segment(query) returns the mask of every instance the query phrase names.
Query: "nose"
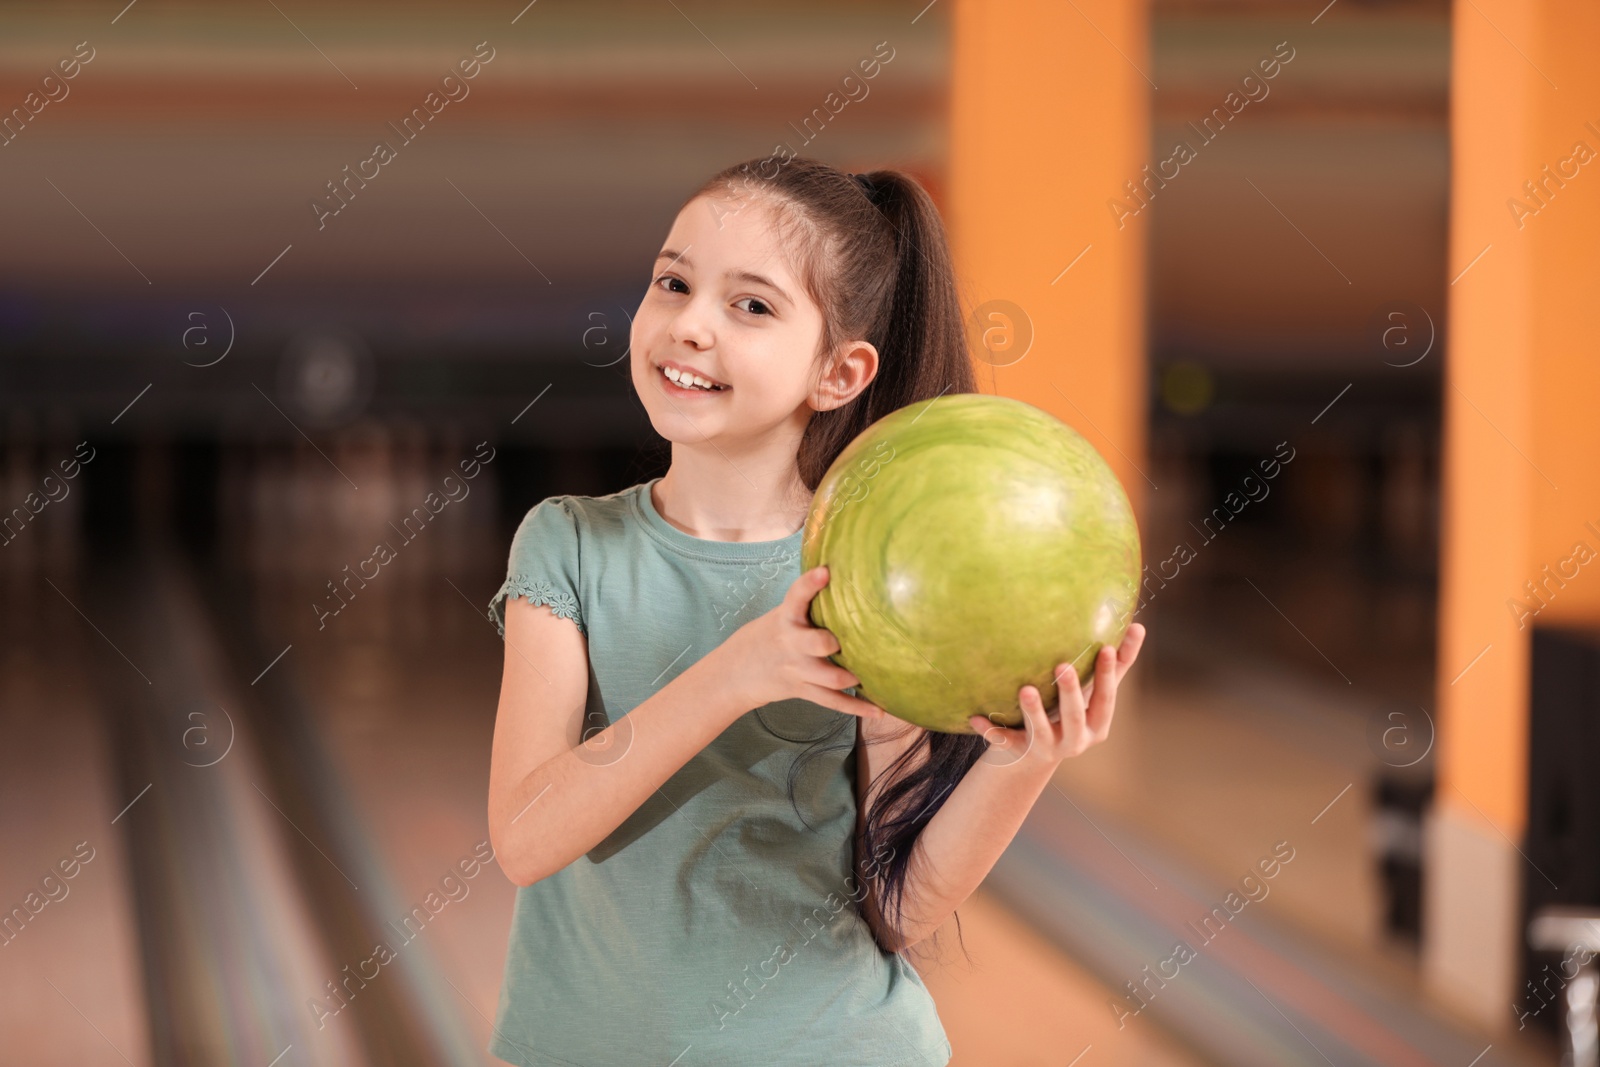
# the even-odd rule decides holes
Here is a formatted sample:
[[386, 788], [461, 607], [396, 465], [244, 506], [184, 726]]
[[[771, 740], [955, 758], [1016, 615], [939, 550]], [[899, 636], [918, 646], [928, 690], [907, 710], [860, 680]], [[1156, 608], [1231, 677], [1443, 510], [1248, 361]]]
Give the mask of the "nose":
[[697, 349], [706, 349], [712, 342], [713, 338], [709, 323], [708, 310], [700, 300], [692, 299], [685, 304], [669, 324], [669, 336], [674, 343], [686, 343]]

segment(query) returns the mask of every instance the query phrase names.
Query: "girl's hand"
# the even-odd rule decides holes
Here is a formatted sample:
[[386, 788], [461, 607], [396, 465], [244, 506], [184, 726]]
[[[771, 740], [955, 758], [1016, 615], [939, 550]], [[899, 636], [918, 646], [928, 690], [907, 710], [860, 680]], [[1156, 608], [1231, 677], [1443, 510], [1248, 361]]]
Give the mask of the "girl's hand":
[[1020, 750], [1018, 761], [1024, 759], [1050, 767], [1107, 739], [1114, 712], [1115, 697], [1119, 681], [1138, 656], [1147, 629], [1140, 623], [1132, 623], [1119, 646], [1101, 647], [1095, 671], [1085, 694], [1072, 663], [1057, 664], [1056, 672], [1059, 694], [1058, 707], [1047, 715], [1037, 688], [1030, 685], [1019, 688], [1019, 701], [1024, 713], [1023, 728], [1003, 728], [981, 715], [968, 718], [973, 730], [990, 742], [991, 748]]
[[738, 629], [705, 658], [715, 658], [717, 675], [736, 694], [739, 707], [749, 710], [787, 698], [802, 698], [844, 713], [875, 719], [886, 714], [883, 708], [840, 691], [860, 684], [853, 673], [826, 658], [841, 649], [835, 635], [810, 623], [809, 610], [812, 599], [828, 582], [827, 568], [823, 565], [801, 575], [791, 586], [779, 606]]

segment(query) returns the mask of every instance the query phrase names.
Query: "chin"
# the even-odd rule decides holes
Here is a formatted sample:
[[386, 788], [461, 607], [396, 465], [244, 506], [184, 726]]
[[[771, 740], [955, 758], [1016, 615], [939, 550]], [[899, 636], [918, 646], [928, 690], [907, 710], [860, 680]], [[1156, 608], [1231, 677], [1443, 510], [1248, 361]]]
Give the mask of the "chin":
[[[661, 437], [674, 443], [692, 444], [706, 441], [706, 435], [700, 432], [697, 427], [671, 406], [667, 398], [659, 395], [649, 396], [640, 393], [640, 400], [655, 432]], [[697, 420], [703, 427], [704, 420]]]
[[680, 445], [690, 448], [707, 445], [708, 441], [717, 441], [717, 434], [704, 435], [696, 431], [693, 427], [685, 425], [674, 425], [669, 421], [666, 426], [652, 417], [652, 426], [659, 437], [673, 445]]

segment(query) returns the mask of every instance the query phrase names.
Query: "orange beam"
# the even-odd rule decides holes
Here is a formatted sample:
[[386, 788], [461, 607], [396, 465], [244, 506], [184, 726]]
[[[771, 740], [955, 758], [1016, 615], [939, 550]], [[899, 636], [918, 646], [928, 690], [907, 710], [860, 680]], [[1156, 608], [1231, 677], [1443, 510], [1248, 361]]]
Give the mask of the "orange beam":
[[1449, 249], [1449, 347], [1445, 372], [1441, 537], [1437, 803], [1473, 818], [1475, 809], [1515, 840], [1525, 816], [1527, 641], [1509, 617], [1503, 602], [1524, 581], [1533, 493], [1530, 367], [1533, 359], [1531, 294], [1533, 246], [1509, 225], [1505, 200], [1524, 180], [1532, 129], [1530, 72], [1496, 29], [1532, 48], [1535, 12], [1524, 0], [1484, 0], [1484, 15], [1473, 10], [1474, 0], [1458, 0], [1455, 6], [1452, 69], [1452, 177]]
[[956, 0], [951, 16], [951, 74], [948, 218], [959, 283], [975, 316], [972, 329], [979, 376], [987, 391], [1024, 400], [1070, 423], [1100, 451], [1125, 486], [1137, 514], [1142, 514], [1146, 480], [1144, 281], [1149, 212], [1119, 220], [1113, 205], [1148, 160], [1150, 72], [1148, 9], [1144, 0]]
[[1600, 425], [1591, 408], [1600, 386], [1589, 303], [1600, 278], [1600, 73], [1583, 47], [1600, 33], [1600, 13], [1582, 0], [1457, 0], [1454, 16], [1449, 352], [1446, 374], [1438, 703], [1440, 736], [1439, 801], [1518, 840], [1526, 817], [1530, 628], [1547, 622], [1600, 622]]
[[1593, 411], [1600, 394], [1600, 359], [1596, 356], [1593, 304], [1600, 287], [1600, 118], [1600, 65], [1594, 62], [1592, 42], [1600, 39], [1600, 8], [1574, 0], [1549, 4], [1539, 24], [1539, 66], [1560, 88], [1555, 90], [1536, 73], [1532, 85], [1539, 105], [1530, 165], [1540, 169], [1524, 178], [1535, 182], [1541, 203], [1519, 197], [1535, 214], [1517, 213], [1534, 250], [1532, 295], [1535, 362], [1532, 392], [1535, 459], [1559, 492], [1541, 478], [1536, 483], [1534, 518], [1526, 580], [1535, 581], [1539, 599], [1522, 598], [1537, 622], [1600, 623], [1600, 423]]

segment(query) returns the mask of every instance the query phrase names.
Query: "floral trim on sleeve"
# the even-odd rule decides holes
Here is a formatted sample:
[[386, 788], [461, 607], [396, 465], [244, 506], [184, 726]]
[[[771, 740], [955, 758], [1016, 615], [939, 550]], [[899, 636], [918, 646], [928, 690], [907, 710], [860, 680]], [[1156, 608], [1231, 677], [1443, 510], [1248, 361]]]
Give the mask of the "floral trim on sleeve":
[[[504, 590], [506, 600], [521, 596], [533, 605], [543, 604], [550, 607], [555, 615], [573, 621], [582, 634], [588, 634], [581, 616], [581, 607], [576, 597], [572, 594], [556, 588], [549, 581], [514, 575], [507, 580]], [[499, 616], [491, 609], [489, 616], [504, 637], [504, 626]]]

